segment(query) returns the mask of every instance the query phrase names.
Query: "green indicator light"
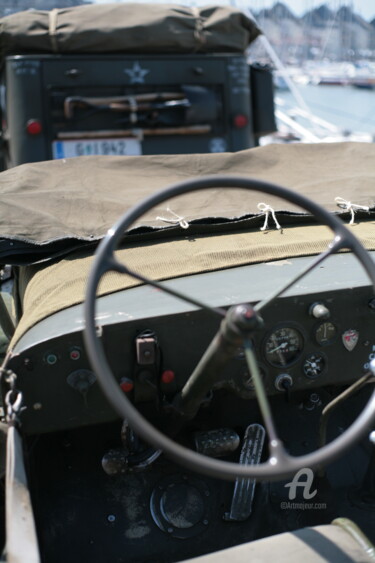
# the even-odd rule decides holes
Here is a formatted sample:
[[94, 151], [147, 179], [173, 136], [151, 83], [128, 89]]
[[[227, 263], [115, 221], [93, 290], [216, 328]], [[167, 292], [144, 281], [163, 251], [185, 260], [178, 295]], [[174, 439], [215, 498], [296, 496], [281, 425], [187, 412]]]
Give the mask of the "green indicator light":
[[51, 353], [52, 354], [48, 354], [45, 359], [46, 359], [46, 363], [49, 365], [53, 365], [56, 364], [57, 360], [57, 356], [56, 355]]

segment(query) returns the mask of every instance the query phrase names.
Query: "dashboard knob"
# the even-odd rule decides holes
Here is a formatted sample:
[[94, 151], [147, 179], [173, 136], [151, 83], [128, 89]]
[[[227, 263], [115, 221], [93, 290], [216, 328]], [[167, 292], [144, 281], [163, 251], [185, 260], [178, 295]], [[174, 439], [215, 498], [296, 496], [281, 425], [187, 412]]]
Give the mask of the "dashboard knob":
[[326, 319], [330, 317], [330, 313], [329, 309], [322, 303], [318, 302], [317, 303], [313, 303], [310, 308], [310, 315], [317, 319]]
[[277, 390], [282, 391], [286, 391], [293, 385], [293, 381], [292, 377], [288, 374], [280, 374], [276, 377], [275, 382], [275, 386]]

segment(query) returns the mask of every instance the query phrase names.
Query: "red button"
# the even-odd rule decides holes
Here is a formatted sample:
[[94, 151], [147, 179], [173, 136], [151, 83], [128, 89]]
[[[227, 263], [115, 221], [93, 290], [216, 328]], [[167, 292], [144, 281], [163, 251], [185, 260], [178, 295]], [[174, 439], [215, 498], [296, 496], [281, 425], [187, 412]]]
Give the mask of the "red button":
[[134, 386], [134, 384], [132, 380], [128, 378], [123, 378], [120, 382], [120, 386], [122, 390], [126, 393], [127, 393], [133, 390]]
[[169, 384], [173, 382], [175, 378], [175, 372], [171, 370], [166, 370], [162, 373], [161, 377], [161, 381], [166, 384]]

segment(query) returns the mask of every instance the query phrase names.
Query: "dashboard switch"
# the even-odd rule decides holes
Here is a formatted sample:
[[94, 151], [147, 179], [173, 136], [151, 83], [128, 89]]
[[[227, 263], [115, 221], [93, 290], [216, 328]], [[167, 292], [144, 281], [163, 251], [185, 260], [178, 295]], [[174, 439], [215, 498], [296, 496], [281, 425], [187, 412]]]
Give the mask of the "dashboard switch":
[[276, 377], [275, 382], [275, 386], [277, 390], [282, 391], [288, 391], [289, 388], [293, 385], [293, 381], [292, 377], [288, 374], [281, 374]]
[[330, 317], [330, 313], [329, 309], [322, 303], [318, 302], [317, 303], [313, 303], [310, 308], [310, 315], [317, 319], [326, 319]]
[[96, 381], [96, 377], [94, 373], [90, 370], [86, 369], [79, 369], [69, 374], [67, 378], [67, 382], [72, 388], [80, 393], [85, 399], [88, 392], [92, 386]]
[[155, 363], [156, 359], [156, 340], [154, 336], [150, 335], [141, 335], [136, 338], [136, 348], [137, 364], [141, 365], [151, 365]]
[[311, 393], [306, 401], [304, 402], [303, 406], [305, 410], [310, 411], [314, 410], [322, 404], [320, 397], [317, 393]]

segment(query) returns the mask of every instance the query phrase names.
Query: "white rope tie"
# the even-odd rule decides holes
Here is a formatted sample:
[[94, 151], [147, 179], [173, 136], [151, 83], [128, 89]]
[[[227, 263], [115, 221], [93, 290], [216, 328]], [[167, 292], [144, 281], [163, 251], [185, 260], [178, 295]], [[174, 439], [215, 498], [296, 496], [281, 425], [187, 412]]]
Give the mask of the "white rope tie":
[[156, 219], [167, 223], [176, 224], [174, 225], [179, 224], [183, 229], [187, 229], [189, 228], [189, 224], [185, 219], [185, 218], [178, 215], [169, 208], [166, 208], [167, 212], [168, 212], [175, 217], [171, 218], [167, 218], [158, 216]]
[[129, 104], [130, 108], [130, 122], [133, 124], [137, 123], [138, 119], [137, 113], [138, 107], [137, 101], [135, 97], [133, 96], [129, 96], [128, 99]]
[[57, 34], [57, 24], [59, 12], [59, 11], [60, 10], [55, 8], [48, 12], [49, 20], [49, 29], [48, 31], [50, 39], [53, 52], [58, 53], [59, 49], [58, 47]]
[[204, 25], [202, 16], [201, 16], [199, 8], [195, 6], [194, 6], [192, 7], [191, 8], [192, 14], [195, 19], [195, 27], [194, 32], [193, 34], [195, 39], [198, 43], [198, 48], [205, 44], [206, 42], [206, 37], [204, 33]]
[[344, 199], [344, 198], [340, 197], [336, 197], [335, 199], [337, 206], [338, 206], [343, 209], [347, 210], [351, 212], [351, 218], [349, 224], [354, 224], [355, 214], [355, 212], [359, 209], [369, 212], [370, 210], [369, 206], [358, 205]]
[[271, 206], [265, 203], [261, 202], [257, 206], [260, 211], [265, 215], [265, 219], [263, 227], [260, 228], [261, 231], [268, 229], [268, 224], [269, 216], [271, 215], [276, 227], [276, 229], [281, 229], [281, 227], [277, 220], [276, 216], [275, 211]]

